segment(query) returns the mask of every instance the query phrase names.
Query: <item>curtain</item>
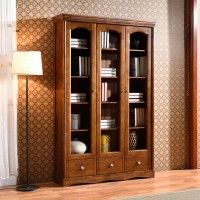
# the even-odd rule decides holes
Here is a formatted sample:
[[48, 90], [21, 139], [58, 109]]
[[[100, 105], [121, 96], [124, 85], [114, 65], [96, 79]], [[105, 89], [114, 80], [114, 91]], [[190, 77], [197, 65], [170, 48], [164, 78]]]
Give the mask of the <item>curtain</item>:
[[16, 75], [12, 75], [12, 53], [16, 48], [16, 0], [0, 0], [0, 186], [12, 185], [16, 184], [17, 171], [18, 167], [17, 148], [17, 79]]

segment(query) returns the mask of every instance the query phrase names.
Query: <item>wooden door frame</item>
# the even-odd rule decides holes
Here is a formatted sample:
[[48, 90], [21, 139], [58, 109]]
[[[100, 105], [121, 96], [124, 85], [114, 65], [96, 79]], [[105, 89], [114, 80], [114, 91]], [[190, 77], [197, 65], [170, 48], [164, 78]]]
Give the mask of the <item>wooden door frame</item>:
[[197, 1], [199, 0], [185, 0], [185, 63], [186, 93], [185, 98], [186, 96], [186, 120], [188, 125], [187, 126], [189, 138], [189, 168], [193, 169], [197, 169], [198, 160], [198, 156], [197, 151], [198, 153], [197, 132]]

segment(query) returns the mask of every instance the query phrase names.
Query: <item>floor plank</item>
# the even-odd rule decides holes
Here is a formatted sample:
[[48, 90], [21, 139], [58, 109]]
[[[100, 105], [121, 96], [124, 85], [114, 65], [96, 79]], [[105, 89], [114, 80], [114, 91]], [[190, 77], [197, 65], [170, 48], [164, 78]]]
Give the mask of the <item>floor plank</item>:
[[0, 200], [101, 200], [99, 199], [109, 200], [121, 197], [138, 195], [147, 194], [152, 194], [173, 191], [188, 189], [193, 188], [200, 188], [200, 170], [176, 170], [178, 171], [156, 172], [155, 178], [145, 179], [139, 179], [124, 181], [109, 182], [97, 184], [80, 185], [76, 186], [64, 187], [60, 187], [53, 183], [41, 185], [39, 189], [35, 191], [26, 193], [22, 192], [17, 192], [14, 188], [10, 188], [0, 189]]

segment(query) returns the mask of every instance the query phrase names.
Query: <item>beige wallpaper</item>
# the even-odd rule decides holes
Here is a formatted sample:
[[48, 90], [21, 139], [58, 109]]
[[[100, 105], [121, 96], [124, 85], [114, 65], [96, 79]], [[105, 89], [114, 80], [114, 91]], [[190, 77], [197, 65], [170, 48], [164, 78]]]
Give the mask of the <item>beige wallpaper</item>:
[[[72, 0], [68, 1], [64, 0], [17, 0], [18, 38], [18, 49], [23, 50], [41, 50], [44, 63], [44, 76], [31, 78], [30, 81], [30, 94], [29, 98], [30, 102], [30, 138], [31, 142], [30, 146], [31, 162], [30, 166], [31, 176], [31, 181], [38, 182], [49, 181], [53, 179], [54, 165], [54, 82], [53, 55], [53, 25], [51, 17], [61, 13], [76, 14], [116, 18], [127, 18], [137, 20], [153, 21], [156, 22], [155, 31], [154, 62], [155, 108], [154, 120], [155, 124], [154, 128], [155, 136], [154, 140], [155, 146], [155, 170], [183, 169], [187, 167], [187, 158], [188, 154], [187, 147], [187, 135], [185, 129], [185, 119], [184, 114], [185, 110], [184, 93], [184, 0], [94, 0]], [[24, 169], [24, 101], [24, 79], [20, 77], [19, 84], [19, 113], [18, 117], [19, 137], [19, 181], [23, 183]]]

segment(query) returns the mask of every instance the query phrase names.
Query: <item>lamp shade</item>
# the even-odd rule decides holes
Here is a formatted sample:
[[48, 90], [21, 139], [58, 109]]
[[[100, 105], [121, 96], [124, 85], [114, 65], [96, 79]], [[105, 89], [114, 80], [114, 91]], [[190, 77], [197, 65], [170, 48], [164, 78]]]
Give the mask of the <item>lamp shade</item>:
[[41, 52], [39, 51], [17, 51], [13, 53], [12, 70], [13, 73], [23, 75], [43, 75], [42, 65]]

